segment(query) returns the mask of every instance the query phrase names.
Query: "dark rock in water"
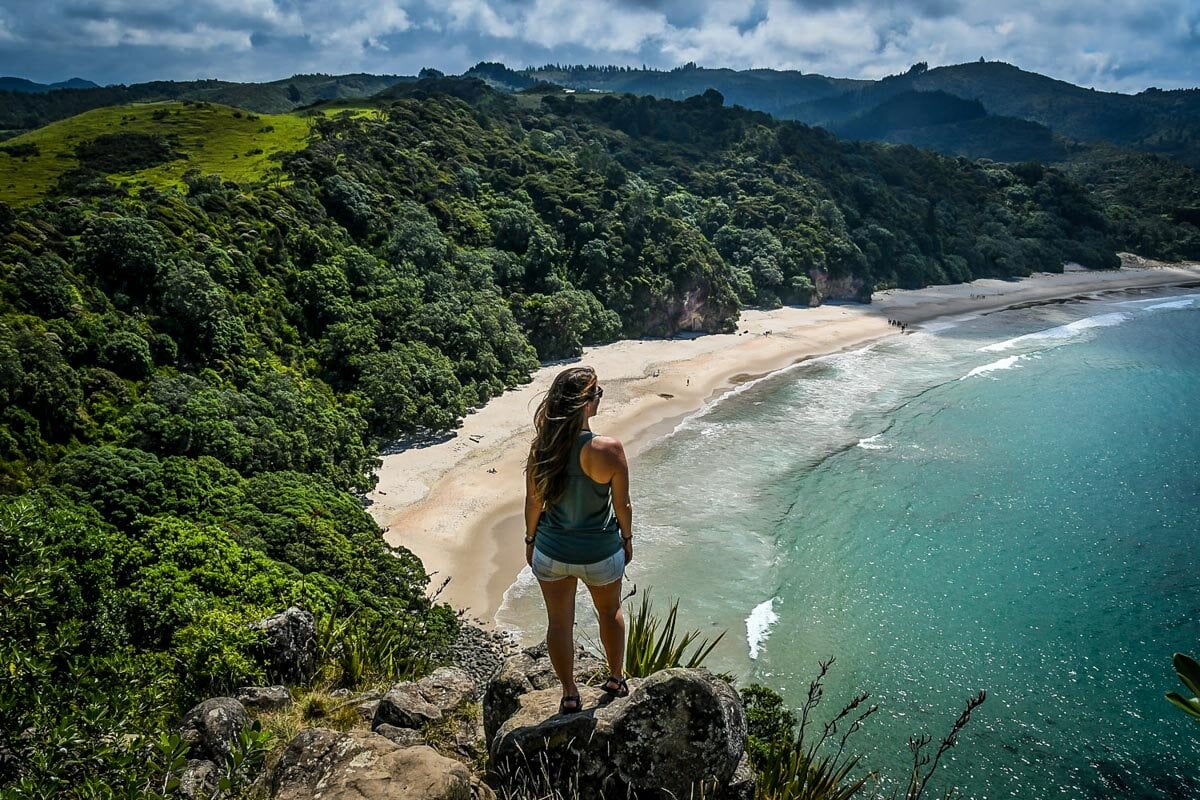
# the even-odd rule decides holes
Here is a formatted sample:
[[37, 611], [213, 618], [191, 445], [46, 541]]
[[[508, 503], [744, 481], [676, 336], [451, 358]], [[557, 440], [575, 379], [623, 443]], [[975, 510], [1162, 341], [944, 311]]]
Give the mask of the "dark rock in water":
[[290, 607], [285, 611], [255, 623], [251, 626], [261, 632], [264, 640], [259, 653], [269, 666], [271, 677], [287, 684], [300, 684], [310, 681], [316, 671], [316, 651], [315, 622], [312, 614], [295, 607]]
[[219, 697], [206, 700], [189, 710], [184, 716], [180, 726], [181, 737], [189, 746], [189, 755], [195, 758], [208, 760], [218, 763], [224, 763], [239, 732], [251, 722], [244, 706], [234, 698]]
[[276, 711], [290, 708], [293, 702], [289, 692], [284, 686], [277, 685], [268, 687], [242, 687], [236, 690], [234, 696], [247, 710], [262, 712]]
[[179, 795], [187, 800], [197, 800], [210, 797], [217, 786], [219, 777], [217, 764], [209, 760], [195, 759], [190, 759], [179, 778], [180, 782], [177, 791]]
[[383, 800], [495, 800], [491, 790], [474, 779], [467, 768], [458, 762], [440, 755], [425, 745], [401, 747], [380, 735], [364, 731], [337, 732], [321, 729], [311, 729], [300, 732], [288, 745], [269, 777], [272, 798], [276, 800]]
[[442, 667], [417, 682], [399, 683], [392, 687], [379, 702], [372, 721], [372, 728], [385, 724], [406, 728], [418, 728], [425, 724], [437, 721], [466, 702], [472, 701], [477, 693], [477, 687], [471, 676], [461, 669]]
[[675, 668], [662, 671], [642, 681], [631, 681], [631, 695], [614, 699], [594, 687], [581, 687], [585, 710], [574, 714], [558, 714], [561, 690], [557, 687], [526, 692], [517, 697], [518, 710], [503, 721], [489, 745], [494, 770], [507, 779], [523, 770], [543, 771], [554, 785], [576, 785], [581, 796], [624, 796], [632, 794], [689, 797], [703, 791], [708, 796], [730, 797], [731, 782], [739, 786], [732, 796], [746, 796], [748, 775], [736, 773], [744, 758], [746, 723], [739, 696], [728, 684], [705, 670]]

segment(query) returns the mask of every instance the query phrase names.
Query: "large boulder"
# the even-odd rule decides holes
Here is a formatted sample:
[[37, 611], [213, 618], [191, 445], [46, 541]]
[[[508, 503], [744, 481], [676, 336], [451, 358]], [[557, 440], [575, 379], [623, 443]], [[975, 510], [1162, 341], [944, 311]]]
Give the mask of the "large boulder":
[[180, 735], [189, 746], [188, 754], [191, 758], [223, 763], [230, 752], [233, 743], [242, 729], [250, 723], [249, 716], [240, 702], [233, 698], [219, 697], [206, 700], [189, 710], [184, 716], [180, 726]]
[[251, 627], [259, 631], [262, 638], [259, 654], [268, 665], [271, 677], [286, 684], [305, 684], [315, 675], [317, 651], [314, 616], [309, 612], [293, 606], [284, 611], [252, 624]]
[[402, 747], [383, 737], [367, 731], [338, 732], [321, 729], [308, 729], [300, 733], [290, 742], [268, 778], [274, 800], [479, 800], [491, 800], [494, 796], [490, 789], [473, 779], [467, 767], [422, 745]]
[[[489, 683], [483, 699], [484, 730], [486, 741], [491, 742], [502, 723], [517, 711], [520, 697], [527, 693], [559, 686], [559, 682], [548, 657], [545, 642], [533, 647], [527, 648], [507, 659]], [[575, 654], [574, 671], [577, 682], [581, 685], [593, 682], [607, 674], [607, 669], [602, 662], [580, 647]]]
[[527, 692], [518, 697], [518, 710], [501, 724], [489, 746], [494, 772], [511, 785], [520, 782], [520, 773], [538, 772], [548, 777], [551, 784], [576, 786], [581, 796], [694, 796], [703, 790], [707, 796], [726, 794], [744, 755], [746, 724], [740, 699], [732, 687], [706, 670], [676, 668], [662, 671], [642, 681], [631, 681], [631, 695], [614, 699], [594, 687], [580, 687], [585, 710], [574, 714], [558, 714], [561, 690], [557, 687]]
[[399, 683], [393, 686], [378, 703], [372, 721], [372, 729], [384, 724], [404, 728], [419, 728], [426, 724], [438, 721], [465, 703], [474, 700], [477, 693], [477, 687], [470, 675], [460, 668], [438, 668], [420, 681]]

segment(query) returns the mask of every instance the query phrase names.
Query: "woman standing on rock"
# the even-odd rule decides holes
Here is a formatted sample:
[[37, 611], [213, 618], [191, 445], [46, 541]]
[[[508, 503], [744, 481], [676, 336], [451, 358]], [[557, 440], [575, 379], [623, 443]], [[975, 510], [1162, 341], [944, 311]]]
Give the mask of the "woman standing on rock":
[[581, 697], [574, 678], [574, 627], [577, 580], [582, 579], [589, 589], [599, 617], [600, 636], [610, 671], [604, 690], [619, 697], [629, 693], [624, 675], [625, 625], [620, 604], [623, 569], [633, 559], [632, 521], [627, 460], [620, 440], [592, 433], [588, 420], [596, 414], [603, 392], [591, 367], [572, 367], [559, 373], [535, 414], [535, 436], [526, 465], [526, 559], [541, 587], [548, 613], [547, 643], [549, 656], [564, 691], [559, 712], [570, 713], [582, 710]]

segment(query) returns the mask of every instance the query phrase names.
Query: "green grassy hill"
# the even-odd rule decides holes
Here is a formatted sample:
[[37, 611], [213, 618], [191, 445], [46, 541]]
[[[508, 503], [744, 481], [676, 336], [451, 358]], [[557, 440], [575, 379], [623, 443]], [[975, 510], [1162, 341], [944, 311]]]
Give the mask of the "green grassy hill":
[[242, 83], [215, 80], [161, 81], [87, 89], [58, 90], [39, 93], [0, 91], [0, 138], [12, 136], [98, 108], [173, 100], [180, 101], [188, 100], [229, 105], [260, 114], [280, 114], [321, 102], [367, 98], [398, 82], [416, 80], [405, 76], [356, 74], [338, 75], [313, 74], [296, 76], [266, 83]]
[[96, 109], [46, 126], [7, 141], [0, 148], [0, 201], [19, 206], [36, 202], [73, 171], [88, 167], [87, 145], [101, 138], [111, 146], [119, 148], [123, 136], [135, 150], [143, 148], [149, 136], [163, 143], [170, 150], [158, 163], [138, 169], [114, 170], [98, 168], [113, 184], [128, 187], [151, 186], [158, 188], [183, 185], [183, 175], [191, 169], [244, 184], [258, 183], [279, 172], [279, 154], [303, 149], [308, 141], [313, 117], [349, 111], [353, 115], [375, 113], [368, 104], [332, 104], [320, 109], [296, 113], [258, 115], [216, 103], [168, 102], [132, 104]]

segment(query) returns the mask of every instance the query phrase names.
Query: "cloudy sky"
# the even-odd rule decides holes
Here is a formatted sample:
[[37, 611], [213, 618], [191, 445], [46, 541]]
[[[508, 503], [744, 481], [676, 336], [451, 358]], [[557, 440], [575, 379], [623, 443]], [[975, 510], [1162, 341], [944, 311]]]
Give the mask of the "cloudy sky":
[[481, 60], [498, 60], [515, 67], [552, 62], [646, 65], [668, 68], [690, 61], [709, 66], [785, 68], [836, 76], [876, 78], [903, 70], [918, 60], [934, 66], [988, 58], [1096, 89], [1135, 92], [1148, 87], [1200, 87], [1200, 2], [1193, 0], [805, 0], [465, 0], [0, 0], [0, 73], [49, 82], [79, 76], [101, 83], [129, 83], [155, 79], [275, 80], [299, 72], [412, 74], [425, 65], [456, 73]]

